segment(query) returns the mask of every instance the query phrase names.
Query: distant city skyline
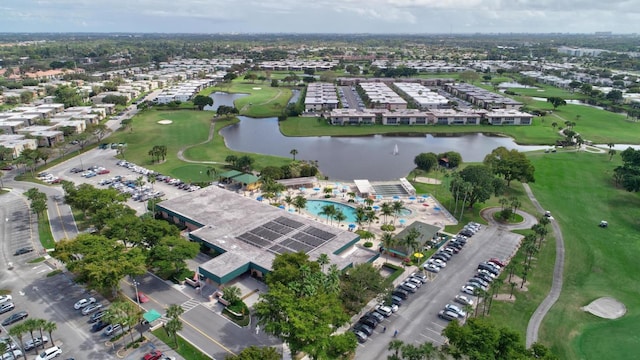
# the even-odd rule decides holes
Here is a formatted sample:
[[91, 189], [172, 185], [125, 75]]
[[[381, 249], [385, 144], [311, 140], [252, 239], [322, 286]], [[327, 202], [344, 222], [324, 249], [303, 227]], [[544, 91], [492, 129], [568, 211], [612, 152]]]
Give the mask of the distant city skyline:
[[610, 0], [606, 2], [598, 0], [341, 0], [229, 0], [225, 1], [183, 0], [179, 1], [157, 0], [112, 0], [106, 1], [84, 0], [4, 0], [0, 5], [0, 32], [87, 32], [164, 33], [332, 33], [411, 34], [522, 33], [580, 33], [611, 32], [615, 34], [636, 33], [640, 9], [635, 2], [623, 0]]

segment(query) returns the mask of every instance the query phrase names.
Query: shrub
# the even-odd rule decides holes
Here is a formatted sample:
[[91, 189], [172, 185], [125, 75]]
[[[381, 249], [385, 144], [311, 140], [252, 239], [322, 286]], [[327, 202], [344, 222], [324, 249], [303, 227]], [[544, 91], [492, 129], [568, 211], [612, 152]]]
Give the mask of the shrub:
[[381, 226], [381, 230], [388, 232], [391, 232], [395, 231], [396, 227], [394, 225], [390, 224], [385, 224]]
[[373, 243], [369, 241], [368, 241], [364, 243], [364, 247], [369, 248], [371, 248], [373, 245]]

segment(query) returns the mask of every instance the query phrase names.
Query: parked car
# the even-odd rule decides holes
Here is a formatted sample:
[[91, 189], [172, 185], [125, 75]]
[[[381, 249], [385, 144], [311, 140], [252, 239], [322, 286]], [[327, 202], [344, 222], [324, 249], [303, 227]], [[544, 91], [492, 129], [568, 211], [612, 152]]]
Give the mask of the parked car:
[[368, 337], [365, 333], [359, 330], [355, 330], [355, 328], [353, 331], [359, 343], [363, 343], [367, 341]]
[[102, 330], [109, 325], [108, 323], [101, 320], [99, 320], [91, 326], [90, 331], [93, 332], [97, 332]]
[[10, 311], [16, 308], [13, 302], [6, 302], [1, 304], [0, 305], [0, 314], [2, 314]]
[[35, 348], [42, 347], [44, 344], [49, 342], [49, 341], [48, 337], [44, 336], [42, 337], [37, 337], [33, 339], [28, 340], [24, 345], [24, 351], [29, 351]]
[[468, 282], [477, 283], [485, 287], [488, 287], [489, 285], [489, 283], [476, 276], [477, 277], [470, 278]]
[[490, 277], [494, 279], [496, 276], [496, 275], [489, 271], [484, 269], [479, 269], [477, 272], [481, 274], [483, 274]]
[[424, 267], [424, 269], [430, 272], [437, 273], [440, 271], [440, 267], [437, 266], [433, 264], [425, 264]]
[[372, 311], [368, 313], [368, 316], [375, 320], [379, 323], [382, 323], [380, 322], [384, 321], [385, 316], [375, 311]]
[[419, 288], [422, 286], [422, 281], [421, 281], [418, 279], [411, 277], [409, 277], [405, 279], [406, 284], [407, 283], [412, 284]]
[[492, 258], [488, 261], [494, 263], [502, 267], [505, 267], [506, 265], [507, 264], [503, 261], [497, 258]]
[[426, 283], [428, 280], [427, 276], [421, 273], [413, 273], [412, 272], [411, 277], [416, 278], [420, 280], [424, 283]]
[[438, 313], [438, 317], [439, 317], [444, 320], [449, 321], [450, 321], [454, 320], [458, 318], [458, 315], [452, 312], [444, 310], [443, 310]]
[[463, 305], [468, 305], [472, 306], [473, 304], [473, 300], [468, 297], [464, 295], [456, 295], [454, 301], [459, 303]]
[[446, 304], [445, 306], [445, 310], [450, 311], [456, 313], [459, 317], [463, 318], [466, 317], [467, 314], [463, 309], [458, 306], [454, 304]]
[[413, 293], [417, 292], [417, 286], [411, 283], [403, 282], [404, 283], [400, 284], [400, 288], [406, 291]]
[[84, 315], [88, 315], [102, 308], [102, 304], [98, 303], [94, 304], [92, 304], [88, 305], [82, 309], [82, 314]]
[[427, 263], [436, 265], [437, 266], [441, 268], [443, 268], [447, 266], [447, 263], [444, 261], [438, 258], [434, 259], [430, 259]]
[[157, 360], [161, 359], [163, 355], [161, 351], [157, 350], [154, 350], [150, 352], [145, 354], [143, 358], [143, 360]]
[[386, 317], [389, 317], [393, 312], [393, 311], [390, 306], [380, 305], [374, 310], [377, 312], [381, 314]]
[[403, 302], [403, 299], [395, 295], [392, 295], [391, 298], [391, 303], [394, 305], [401, 306]]
[[29, 253], [34, 251], [34, 248], [30, 246], [26, 246], [28, 247], [23, 247], [18, 249], [14, 252], [14, 256], [17, 256]]
[[14, 360], [19, 359], [24, 356], [23, 355], [22, 351], [18, 349], [13, 350], [9, 351], [8, 351], [3, 354], [2, 355], [1, 359], [4, 360]]
[[24, 319], [28, 317], [28, 313], [25, 311], [20, 311], [20, 312], [12, 314], [12, 315], [5, 319], [2, 323], [3, 326], [7, 326], [17, 322]]
[[400, 288], [396, 288], [392, 293], [392, 295], [397, 297], [403, 300], [406, 300], [409, 296], [409, 292], [406, 291]]
[[42, 351], [36, 358], [36, 360], [49, 360], [54, 358], [62, 354], [62, 349], [57, 346], [53, 346]]
[[485, 291], [488, 289], [487, 287], [480, 284], [481, 283], [475, 282], [470, 281], [466, 283], [465, 286], [470, 286], [474, 288], [480, 289], [484, 291]]
[[94, 297], [90, 297], [88, 298], [84, 298], [77, 301], [74, 305], [74, 309], [78, 310], [85, 307], [86, 306], [92, 304], [96, 302], [96, 300]]
[[354, 330], [362, 331], [364, 333], [368, 336], [372, 335], [374, 331], [372, 328], [362, 323], [359, 323], [354, 326]]
[[461, 290], [462, 292], [469, 295], [474, 295], [475, 291], [475, 288], [472, 286], [466, 285], [461, 288]]
[[363, 316], [363, 317], [359, 319], [359, 323], [361, 323], [369, 327], [370, 328], [374, 329], [377, 327], [378, 323], [373, 319], [367, 316]]
[[103, 311], [99, 311], [92, 314], [89, 319], [89, 323], [94, 323], [98, 321], [104, 317], [107, 313], [106, 310], [101, 310]]
[[3, 303], [7, 302], [12, 300], [12, 296], [10, 295], [0, 295], [0, 304]]
[[122, 326], [119, 324], [110, 324], [104, 329], [106, 330], [102, 333], [106, 336], [111, 336], [118, 332], [119, 332], [122, 330]]

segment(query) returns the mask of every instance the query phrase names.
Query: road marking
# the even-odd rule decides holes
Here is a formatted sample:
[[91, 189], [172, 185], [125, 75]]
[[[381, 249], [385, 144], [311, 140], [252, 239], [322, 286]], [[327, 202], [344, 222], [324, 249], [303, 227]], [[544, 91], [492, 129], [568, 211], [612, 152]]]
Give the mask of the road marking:
[[230, 354], [235, 356], [236, 354], [225, 346], [202, 331], [201, 330], [190, 323], [183, 318], [181, 318], [183, 322], [184, 323], [188, 325], [198, 332], [203, 336], [219, 346]]

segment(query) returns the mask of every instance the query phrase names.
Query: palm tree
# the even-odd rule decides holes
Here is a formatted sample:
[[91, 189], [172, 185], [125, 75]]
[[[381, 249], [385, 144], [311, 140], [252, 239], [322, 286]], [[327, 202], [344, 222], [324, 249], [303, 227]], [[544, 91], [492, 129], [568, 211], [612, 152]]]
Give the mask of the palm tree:
[[156, 177], [154, 175], [148, 174], [147, 177], [147, 182], [151, 184], [152, 186], [152, 190], [154, 189], [154, 185], [156, 181]]
[[300, 195], [299, 195], [295, 197], [293, 203], [294, 208], [296, 208], [296, 209], [299, 214], [301, 209], [306, 207], [307, 201], [307, 200], [304, 196]]
[[[44, 327], [48, 322], [47, 320], [41, 319], [34, 319], [36, 320], [35, 324], [37, 325], [37, 329], [39, 330], [41, 340], [43, 337], [43, 333]], [[43, 345], [44, 347], [44, 342]]]
[[335, 206], [333, 205], [324, 205], [319, 213], [319, 215], [326, 216], [327, 218], [327, 223], [335, 215], [337, 210]]
[[368, 197], [364, 199], [364, 203], [369, 207], [370, 207], [374, 204], [374, 200]]
[[509, 299], [511, 299], [513, 295], [515, 287], [517, 286], [517, 283], [515, 282], [511, 282], [509, 283], [510, 287], [510, 295]]
[[368, 225], [369, 230], [372, 223], [372, 222], [379, 219], [377, 216], [375, 211], [373, 210], [368, 210], [370, 211], [366, 211], [366, 217], [368, 224]]
[[296, 149], [292, 149], [290, 152], [290, 153], [293, 157], [293, 161], [295, 161], [295, 157], [298, 153], [298, 150]]
[[394, 219], [393, 223], [395, 224], [396, 219], [400, 214], [403, 209], [404, 209], [404, 205], [402, 201], [394, 201], [391, 206], [394, 214]]
[[216, 177], [218, 173], [216, 168], [212, 167], [208, 167], [206, 171], [206, 173], [212, 180]]
[[[176, 304], [170, 304], [166, 311], [166, 317], [169, 318], [176, 318], [183, 314], [184, 313], [184, 309], [180, 306]], [[230, 289], [233, 288], [237, 289], [237, 287], [231, 286]]]
[[405, 238], [400, 241], [402, 241], [402, 245], [406, 248], [407, 252], [407, 255], [410, 259], [413, 254], [414, 251], [421, 245], [418, 239], [420, 235], [419, 231], [414, 228], [411, 228]]
[[[25, 320], [23, 324], [25, 328], [25, 330], [29, 332], [31, 340], [35, 340], [34, 337], [34, 331], [38, 330], [38, 323], [37, 319], [33, 318], [28, 318], [30, 319]], [[34, 347], [34, 354], [38, 355], [38, 351], [37, 347]]]
[[615, 156], [617, 152], [615, 149], [611, 149], [608, 151], [609, 157], [609, 161], [611, 161], [613, 157], [614, 156]]
[[51, 321], [47, 321], [44, 325], [43, 328], [49, 335], [49, 336], [52, 346], [55, 346], [54, 340], [52, 336], [53, 331], [57, 330], [57, 325], [56, 323]]
[[316, 261], [321, 267], [322, 271], [324, 271], [324, 265], [329, 264], [330, 262], [330, 260], [327, 254], [323, 253], [319, 255]]
[[334, 190], [330, 187], [325, 187], [323, 190], [324, 194], [327, 195], [331, 195], [333, 191]]
[[362, 223], [364, 223], [365, 222], [367, 218], [366, 211], [363, 206], [358, 206], [355, 211], [355, 214], [356, 222], [360, 228], [361, 226], [362, 228]]
[[393, 209], [391, 203], [387, 202], [383, 202], [385, 203], [382, 203], [380, 211], [384, 218], [383, 222], [386, 223], [387, 216], [389, 216], [393, 214]]
[[165, 330], [170, 337], [173, 337], [175, 344], [176, 349], [179, 348], [179, 344], [177, 338], [177, 333], [183, 329], [183, 324], [180, 318], [171, 318], [164, 326]]
[[289, 209], [294, 200], [290, 195], [286, 195], [288, 196], [285, 196], [284, 201], [287, 205], [288, 210]]
[[[26, 326], [25, 323], [20, 323], [22, 324], [17, 324], [10, 328], [8, 332], [9, 335], [18, 339], [18, 343], [19, 343], [21, 349], [24, 349], [23, 334], [28, 331]], [[23, 354], [25, 360], [27, 359], [26, 354]]]
[[347, 217], [342, 210], [338, 209], [336, 209], [336, 213], [333, 215], [333, 219], [334, 219], [338, 222], [338, 226], [339, 226], [341, 222], [347, 219]]
[[[384, 249], [384, 253], [386, 253], [389, 257], [390, 249], [397, 244], [397, 239], [389, 232], [384, 232], [381, 237], [381, 239], [382, 245]], [[385, 263], [387, 262], [386, 260]]]

